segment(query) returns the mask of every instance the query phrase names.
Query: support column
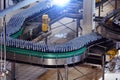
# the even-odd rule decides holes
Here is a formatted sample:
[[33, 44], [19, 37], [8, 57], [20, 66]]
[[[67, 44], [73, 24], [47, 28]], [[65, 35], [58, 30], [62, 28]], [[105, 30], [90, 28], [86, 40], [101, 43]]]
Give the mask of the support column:
[[4, 9], [4, 0], [0, 0], [0, 10]]
[[65, 80], [69, 80], [68, 77], [68, 66], [69, 65], [65, 64]]
[[[0, 0], [0, 10], [3, 10], [4, 8], [4, 0]], [[0, 18], [0, 29], [2, 29], [3, 23], [3, 18]]]
[[105, 54], [103, 54], [102, 59], [102, 80], [105, 80]]
[[95, 22], [93, 22], [93, 18], [95, 17], [93, 17], [95, 14], [95, 0], [83, 0], [83, 35], [87, 34], [92, 32], [92, 29], [96, 28], [95, 27]]
[[79, 31], [80, 25], [80, 21], [81, 20], [77, 19], [77, 23], [76, 32], [76, 37], [80, 36], [79, 35]]
[[98, 17], [102, 16], [101, 15], [101, 5], [99, 5], [98, 10]]
[[[0, 10], [3, 10], [4, 8], [4, 0], [0, 0]], [[0, 18], [0, 29], [2, 29], [3, 25], [3, 18]], [[6, 80], [6, 75], [2, 76], [0, 76], [0, 80]], [[2, 72], [3, 70], [3, 66], [2, 68], [3, 64], [4, 63], [1, 63], [1, 74], [0, 75], [4, 73]], [[2, 62], [4, 61], [0, 61]]]
[[14, 61], [12, 64], [11, 62], [11, 69], [12, 73], [11, 80], [16, 80], [16, 65]]
[[57, 68], [57, 80], [60, 80], [60, 77], [59, 68]]
[[117, 9], [118, 4], [118, 0], [115, 0], [115, 9]]

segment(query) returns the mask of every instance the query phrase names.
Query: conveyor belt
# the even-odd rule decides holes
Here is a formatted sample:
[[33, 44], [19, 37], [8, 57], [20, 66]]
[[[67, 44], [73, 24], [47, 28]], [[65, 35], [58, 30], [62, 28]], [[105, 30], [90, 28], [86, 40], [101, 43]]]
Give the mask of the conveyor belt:
[[119, 8], [115, 10], [114, 10], [105, 17], [102, 19], [101, 20], [100, 24], [102, 25], [101, 28], [102, 29], [101, 32], [98, 32], [103, 36], [114, 40], [118, 40], [119, 42], [120, 38], [120, 28], [117, 26], [113, 24], [115, 20], [115, 23], [118, 18], [119, 18], [120, 14], [120, 8]]
[[[7, 25], [6, 30], [7, 42], [6, 40], [7, 50], [8, 52], [12, 52], [10, 55], [15, 53], [17, 55], [24, 55], [29, 57], [30, 56], [42, 59], [44, 59], [44, 61], [38, 64], [49, 65], [57, 65], [72, 64], [78, 62], [79, 62], [85, 58], [84, 56], [85, 56], [84, 52], [86, 51], [86, 45], [87, 45], [92, 42], [102, 39], [102, 37], [96, 33], [93, 33], [82, 36], [74, 39], [64, 44], [56, 45], [48, 45], [39, 43], [35, 43], [31, 41], [29, 41], [17, 39], [17, 37], [21, 35], [22, 31], [22, 26], [25, 20], [26, 20], [30, 17], [31, 17], [35, 14], [39, 13], [48, 8], [46, 3], [42, 2], [42, 3], [36, 5], [30, 8], [26, 9], [26, 10], [15, 15], [11, 18]], [[12, 59], [10, 58], [13, 58], [9, 56], [8, 58]], [[3, 36], [3, 33], [0, 35]], [[57, 64], [56, 61], [56, 60], [58, 60]], [[8, 56], [9, 54], [9, 53], [7, 54]], [[3, 39], [2, 42], [3, 44]], [[57, 17], [56, 15], [55, 17]], [[74, 61], [73, 59], [74, 57]], [[17, 58], [16, 59], [17, 61]], [[21, 60], [22, 62], [22, 59]]]

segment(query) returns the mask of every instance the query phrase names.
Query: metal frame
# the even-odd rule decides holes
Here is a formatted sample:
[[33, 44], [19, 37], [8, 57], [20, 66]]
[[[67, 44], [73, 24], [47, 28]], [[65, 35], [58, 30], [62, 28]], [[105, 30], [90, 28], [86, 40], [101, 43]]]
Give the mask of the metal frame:
[[[2, 40], [2, 38], [3, 38], [3, 42], [4, 42], [4, 48], [3, 49], [1, 49], [1, 56], [2, 56], [1, 60], [0, 60], [2, 63], [0, 63], [1, 64], [1, 71], [0, 71], [2, 74], [4, 74], [3, 78], [6, 79], [6, 71], [8, 70], [6, 69], [6, 15], [3, 17], [3, 25], [2, 28], [3, 28], [3, 32], [4, 34], [3, 34], [3, 37], [1, 37], [1, 40]], [[6, 9], [6, 0], [3, 1], [3, 9]], [[4, 51], [2, 52], [2, 51]], [[2, 1], [1, 1], [2, 2]], [[1, 44], [2, 45], [2, 44]], [[2, 46], [1, 47], [2, 47]], [[1, 78], [2, 78], [2, 77]]]
[[85, 58], [85, 54], [78, 56], [70, 57], [70, 58], [56, 59], [47, 59], [41, 58], [30, 56], [28, 56], [20, 54], [16, 54], [8, 53], [7, 55], [7, 59], [12, 61], [16, 61], [17, 62], [30, 64], [35, 65], [41, 66], [42, 65], [53, 66], [57, 65], [57, 66], [66, 64], [70, 64], [77, 63], [81, 61]]

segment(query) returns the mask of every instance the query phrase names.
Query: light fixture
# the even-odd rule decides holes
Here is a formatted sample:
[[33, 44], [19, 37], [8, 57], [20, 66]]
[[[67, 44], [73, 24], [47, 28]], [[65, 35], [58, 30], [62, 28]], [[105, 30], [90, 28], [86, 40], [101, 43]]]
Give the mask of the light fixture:
[[53, 0], [53, 2], [51, 2], [55, 5], [59, 6], [63, 6], [68, 5], [66, 4], [70, 2], [70, 0]]

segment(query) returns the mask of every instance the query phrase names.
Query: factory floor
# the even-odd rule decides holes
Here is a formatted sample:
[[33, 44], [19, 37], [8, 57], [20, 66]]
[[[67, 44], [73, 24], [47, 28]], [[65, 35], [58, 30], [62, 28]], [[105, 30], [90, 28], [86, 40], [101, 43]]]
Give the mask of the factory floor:
[[[65, 77], [65, 68], [47, 68], [40, 67], [36, 66], [32, 66], [24, 64], [16, 64], [15, 75], [16, 80], [59, 80], [57, 76], [57, 70], [59, 69], [60, 73], [61, 71], [62, 78], [59, 79], [61, 80], [66, 80]], [[68, 80], [98, 80], [100, 79], [102, 75], [100, 74], [102, 74], [102, 70], [101, 66], [95, 66], [87, 64], [78, 64], [80, 65], [69, 67], [68, 70]], [[12, 75], [9, 74], [8, 76], [10, 77], [6, 80], [11, 80], [12, 76]]]
[[[93, 67], [89, 65], [83, 64], [73, 67], [70, 67], [68, 73], [68, 80], [98, 80], [101, 76], [101, 69], [98, 67]], [[40, 77], [38, 80], [58, 80], [57, 77], [57, 69], [48, 69], [48, 71], [44, 74], [41, 76]], [[60, 69], [63, 80], [67, 80], [65, 78], [65, 69]], [[80, 71], [77, 71], [78, 70]]]
[[[18, 66], [16, 68], [16, 80], [57, 80], [57, 69], [47, 68], [44, 69], [44, 68], [28, 65], [22, 64], [18, 64]], [[74, 67], [70, 67], [68, 73], [68, 80], [99, 80], [101, 78], [102, 74], [102, 68], [100, 66], [94, 67], [90, 65], [86, 64], [80, 64]], [[69, 29], [65, 27], [60, 26], [62, 27], [56, 28], [60, 31], [58, 32], [56, 32], [56, 29], [53, 30], [54, 34], [53, 34], [48, 38], [50, 39], [49, 44], [60, 44], [65, 42], [75, 37], [76, 35], [72, 30], [71, 32], [70, 28], [74, 30], [76, 29], [74, 27], [70, 27]], [[107, 3], [103, 6], [106, 6], [103, 8], [103, 12], [101, 12], [101, 15], [105, 15], [106, 12], [110, 12], [114, 7], [113, 3]], [[68, 19], [66, 17], [65, 19], [52, 25], [53, 27], [54, 28], [61, 25], [60, 22], [65, 22], [64, 20]], [[60, 71], [62, 75], [63, 79], [64, 80], [65, 80], [65, 69], [63, 68], [61, 68]], [[69, 24], [68, 23], [68, 27], [70, 25], [75, 25], [75, 24], [72, 20], [68, 20], [73, 23]], [[96, 15], [97, 13], [98, 9], [97, 11], [96, 9]], [[77, 67], [77, 71], [76, 69]]]

